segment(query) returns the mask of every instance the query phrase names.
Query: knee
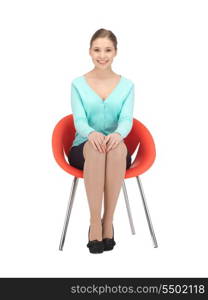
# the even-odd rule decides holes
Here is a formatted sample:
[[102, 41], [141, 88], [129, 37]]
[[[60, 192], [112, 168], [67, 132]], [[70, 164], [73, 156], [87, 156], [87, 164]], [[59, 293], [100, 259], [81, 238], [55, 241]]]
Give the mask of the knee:
[[89, 154], [89, 156], [93, 156], [93, 158], [96, 156], [104, 156], [105, 154], [95, 149], [94, 148], [90, 141], [88, 141], [84, 144], [83, 151], [83, 155], [86, 160], [87, 155], [88, 156]]
[[111, 149], [106, 153], [109, 155], [120, 158], [121, 156], [124, 157], [122, 156], [126, 157], [128, 151], [127, 148], [126, 144], [122, 141], [113, 149]]

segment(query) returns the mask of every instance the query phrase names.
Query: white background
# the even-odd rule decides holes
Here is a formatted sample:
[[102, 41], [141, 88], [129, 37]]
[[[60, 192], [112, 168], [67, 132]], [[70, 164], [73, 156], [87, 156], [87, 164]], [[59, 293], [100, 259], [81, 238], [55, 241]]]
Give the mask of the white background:
[[[208, 17], [208, 1], [175, 0], [115, 1], [64, 1], [1, 1], [0, 7], [1, 49], [0, 58], [1, 62], [0, 119], [1, 154], [0, 159], [1, 184], [0, 195], [0, 277], [195, 277], [208, 276], [208, 236], [207, 231], [208, 223], [207, 160], [208, 146], [207, 142], [208, 60]], [[60, 119], [71, 113], [70, 100], [70, 86], [71, 80], [91, 70], [94, 66], [88, 53], [89, 43], [92, 33], [101, 28], [111, 29], [118, 38], [118, 54], [112, 65], [113, 71], [135, 81], [135, 104], [134, 117], [141, 121], [150, 131], [155, 141], [157, 156], [151, 168], [140, 177], [142, 182], [159, 247], [153, 247], [136, 179], [132, 178], [126, 180], [136, 231], [136, 236], [131, 233], [122, 192], [119, 197], [114, 218], [115, 239], [117, 243], [114, 250], [96, 255], [90, 254], [86, 245], [88, 241], [89, 211], [83, 179], [79, 179], [78, 187], [63, 252], [58, 250], [66, 209], [73, 177], [61, 169], [54, 159], [51, 144], [52, 133], [55, 126]]]

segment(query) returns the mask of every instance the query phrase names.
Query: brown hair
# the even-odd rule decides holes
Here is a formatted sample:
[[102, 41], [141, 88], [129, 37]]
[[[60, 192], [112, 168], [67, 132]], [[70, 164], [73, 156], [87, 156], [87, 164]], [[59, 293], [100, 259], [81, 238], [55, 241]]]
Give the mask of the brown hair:
[[93, 35], [91, 38], [90, 43], [90, 49], [92, 46], [93, 41], [97, 39], [98, 38], [102, 38], [106, 37], [112, 41], [114, 46], [115, 50], [117, 50], [117, 39], [115, 35], [114, 35], [112, 31], [104, 29], [105, 28], [100, 28], [102, 29], [97, 30]]

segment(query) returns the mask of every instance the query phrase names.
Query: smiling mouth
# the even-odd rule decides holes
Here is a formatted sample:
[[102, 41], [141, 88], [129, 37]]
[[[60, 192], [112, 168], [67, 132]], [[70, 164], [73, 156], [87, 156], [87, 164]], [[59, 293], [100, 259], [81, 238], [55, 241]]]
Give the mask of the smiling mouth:
[[109, 61], [103, 61], [103, 62], [98, 60], [97, 62], [100, 64], [105, 64]]

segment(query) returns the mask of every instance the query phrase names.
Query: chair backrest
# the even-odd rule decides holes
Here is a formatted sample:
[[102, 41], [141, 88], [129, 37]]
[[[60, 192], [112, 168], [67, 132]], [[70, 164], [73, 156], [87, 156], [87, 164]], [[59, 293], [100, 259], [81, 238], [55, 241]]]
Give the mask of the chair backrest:
[[54, 156], [58, 164], [61, 159], [63, 164], [63, 160], [62, 158], [63, 154], [64, 154], [68, 155], [68, 151], [70, 150], [75, 134], [75, 129], [73, 119], [73, 114], [71, 114], [64, 117], [58, 122], [53, 130], [52, 137], [52, 148]]
[[139, 144], [139, 149], [136, 156], [135, 160], [136, 164], [135, 165], [139, 164], [142, 169], [143, 167], [143, 172], [146, 170], [150, 168], [150, 167], [153, 163], [156, 157], [156, 150], [154, 141], [152, 136], [150, 132], [144, 124], [138, 120], [134, 118], [133, 121], [133, 125], [131, 131], [127, 137], [126, 136], [125, 142], [130, 153], [132, 155]]

